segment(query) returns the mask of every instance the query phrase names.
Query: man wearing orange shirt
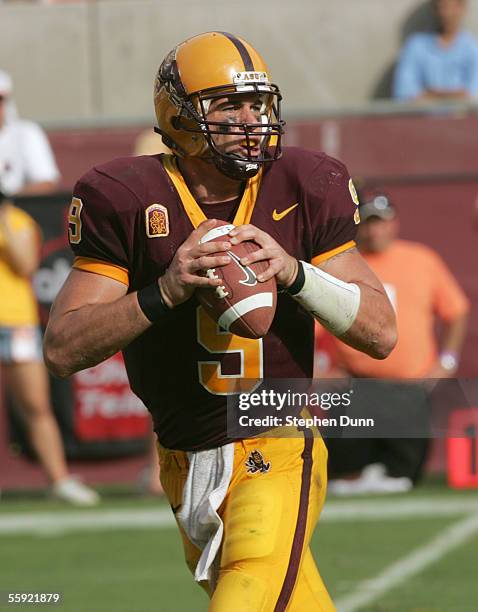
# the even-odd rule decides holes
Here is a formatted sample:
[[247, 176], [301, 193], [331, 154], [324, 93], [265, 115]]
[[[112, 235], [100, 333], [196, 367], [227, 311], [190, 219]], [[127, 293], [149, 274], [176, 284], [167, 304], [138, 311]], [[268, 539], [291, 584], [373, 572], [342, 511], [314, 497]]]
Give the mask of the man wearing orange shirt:
[[[399, 225], [395, 209], [386, 195], [376, 193], [368, 198], [362, 198], [363, 204], [360, 209], [361, 220], [357, 240], [360, 251], [370, 267], [381, 280], [397, 315], [398, 342], [394, 351], [385, 360], [377, 361], [333, 339], [338, 366], [343, 374], [359, 378], [402, 379], [443, 378], [453, 376], [457, 369], [466, 329], [469, 304], [466, 297], [442, 259], [432, 250], [423, 244], [398, 239]], [[370, 491], [381, 492], [405, 490], [418, 480], [426, 458], [428, 439], [385, 439], [329, 440], [329, 470], [332, 476], [338, 476], [364, 468], [359, 479], [331, 481], [330, 490], [337, 493], [360, 493]], [[435, 323], [438, 318], [443, 329], [440, 347], [435, 335]], [[414, 397], [413, 385], [407, 385], [410, 389], [410, 402]]]

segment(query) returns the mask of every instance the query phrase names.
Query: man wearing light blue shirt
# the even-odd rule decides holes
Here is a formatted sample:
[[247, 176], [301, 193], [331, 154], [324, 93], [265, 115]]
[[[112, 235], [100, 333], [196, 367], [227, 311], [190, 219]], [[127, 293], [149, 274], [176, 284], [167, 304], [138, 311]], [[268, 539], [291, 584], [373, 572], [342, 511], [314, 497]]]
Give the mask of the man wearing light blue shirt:
[[467, 6], [467, 0], [433, 0], [439, 23], [439, 31], [435, 33], [418, 33], [409, 37], [402, 49], [394, 78], [393, 95], [396, 99], [407, 101], [457, 100], [478, 97], [478, 41], [469, 33], [462, 30], [462, 24]]

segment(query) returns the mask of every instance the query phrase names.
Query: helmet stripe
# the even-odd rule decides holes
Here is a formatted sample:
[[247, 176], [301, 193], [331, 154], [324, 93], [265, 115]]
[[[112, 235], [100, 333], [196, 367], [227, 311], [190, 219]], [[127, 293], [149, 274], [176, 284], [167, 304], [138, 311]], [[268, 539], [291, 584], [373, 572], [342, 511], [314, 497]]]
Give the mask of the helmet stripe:
[[235, 46], [240, 55], [243, 62], [244, 62], [244, 66], [246, 71], [253, 71], [255, 70], [253, 62], [251, 57], [249, 53], [243, 43], [238, 38], [231, 34], [226, 32], [219, 32], [230, 40]]

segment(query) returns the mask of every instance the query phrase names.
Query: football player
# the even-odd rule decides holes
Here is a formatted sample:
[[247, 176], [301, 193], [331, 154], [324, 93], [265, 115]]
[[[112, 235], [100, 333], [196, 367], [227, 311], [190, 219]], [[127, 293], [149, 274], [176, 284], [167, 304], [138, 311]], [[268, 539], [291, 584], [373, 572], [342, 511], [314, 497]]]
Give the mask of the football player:
[[[157, 73], [154, 89], [157, 129], [173, 154], [123, 158], [92, 168], [76, 185], [69, 215], [69, 240], [76, 256], [73, 269], [53, 306], [45, 340], [45, 357], [52, 372], [63, 377], [101, 361], [123, 349], [131, 387], [151, 412], [160, 445], [161, 481], [179, 523], [188, 564], [198, 581], [205, 577], [198, 567], [211, 550], [211, 540], [204, 544], [188, 532], [186, 511], [203, 477], [206, 489], [209, 476], [201, 466], [216, 452], [232, 449], [233, 463], [230, 472], [214, 464], [223, 492], [218, 509], [220, 544], [213, 562], [217, 573], [207, 572], [211, 611], [334, 610], [308, 547], [326, 495], [326, 450], [321, 438], [307, 429], [288, 439], [264, 437], [230, 441], [226, 426], [226, 400], [232, 381], [244, 378], [307, 378], [312, 376], [314, 317], [345, 342], [379, 359], [387, 356], [396, 341], [394, 314], [383, 288], [357, 252], [354, 241], [358, 200], [346, 166], [322, 153], [280, 147], [283, 130], [280, 107], [281, 94], [261, 56], [247, 41], [225, 32], [207, 32], [184, 41], [167, 54]], [[264, 260], [270, 263], [260, 282], [274, 276], [282, 289], [272, 327], [264, 338], [254, 340], [235, 336], [219, 328], [198, 304], [194, 296], [196, 287], [217, 287], [221, 281], [203, 272], [229, 263], [228, 248], [244, 240], [254, 240], [262, 248], [241, 263]], [[214, 241], [199, 242], [221, 219], [238, 227]], [[193, 483], [187, 478], [193, 465], [199, 472]]]

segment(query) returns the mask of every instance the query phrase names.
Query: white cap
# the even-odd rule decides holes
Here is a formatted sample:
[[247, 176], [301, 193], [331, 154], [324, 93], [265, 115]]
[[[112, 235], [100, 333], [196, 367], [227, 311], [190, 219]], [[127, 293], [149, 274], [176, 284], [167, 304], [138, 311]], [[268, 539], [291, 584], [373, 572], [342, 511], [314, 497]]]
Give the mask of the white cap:
[[11, 95], [13, 89], [13, 85], [12, 80], [10, 76], [7, 72], [0, 70], [0, 96], [7, 96]]

